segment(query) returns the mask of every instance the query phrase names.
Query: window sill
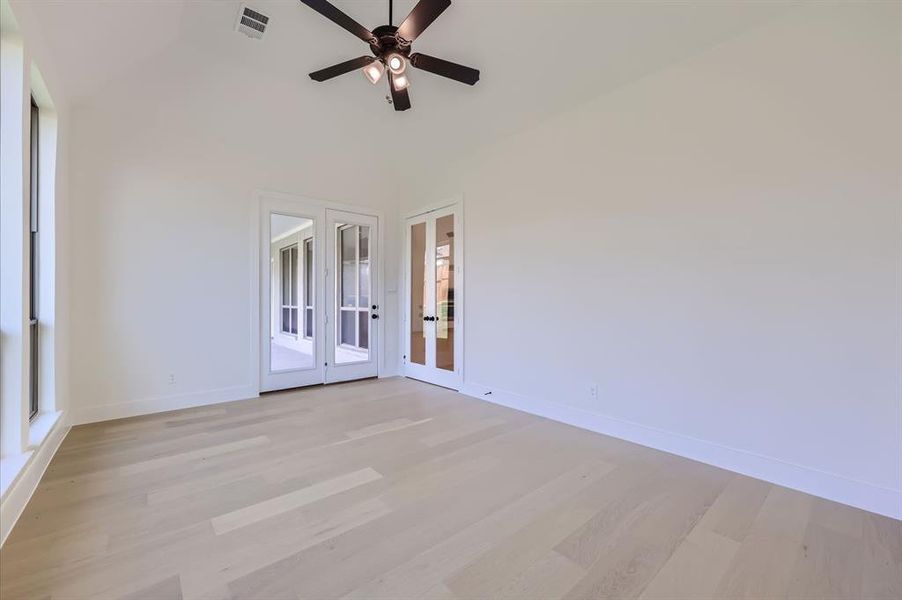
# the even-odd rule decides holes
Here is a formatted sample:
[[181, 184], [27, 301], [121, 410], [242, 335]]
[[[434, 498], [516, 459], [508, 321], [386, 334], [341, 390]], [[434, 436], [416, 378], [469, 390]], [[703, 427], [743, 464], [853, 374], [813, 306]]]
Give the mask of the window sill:
[[33, 449], [16, 455], [8, 456], [0, 459], [0, 498], [4, 498], [11, 486], [30, 459], [33, 454]]
[[27, 450], [19, 454], [8, 456], [0, 459], [0, 498], [4, 497], [37, 450], [46, 439], [60, 419], [62, 412], [40, 413], [31, 423], [29, 429], [29, 440]]
[[38, 414], [36, 418], [30, 423], [29, 432], [29, 440], [28, 449], [30, 451], [41, 445], [58, 421], [62, 413], [60, 410], [55, 412], [47, 412]]

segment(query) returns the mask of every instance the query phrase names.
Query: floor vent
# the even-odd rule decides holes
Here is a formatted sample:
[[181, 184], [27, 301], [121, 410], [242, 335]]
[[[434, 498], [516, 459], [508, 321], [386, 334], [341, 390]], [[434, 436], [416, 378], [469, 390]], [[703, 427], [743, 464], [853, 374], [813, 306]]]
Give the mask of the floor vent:
[[254, 39], [262, 39], [268, 24], [270, 18], [244, 5], [242, 5], [239, 10], [238, 19], [236, 23], [236, 31], [240, 32]]

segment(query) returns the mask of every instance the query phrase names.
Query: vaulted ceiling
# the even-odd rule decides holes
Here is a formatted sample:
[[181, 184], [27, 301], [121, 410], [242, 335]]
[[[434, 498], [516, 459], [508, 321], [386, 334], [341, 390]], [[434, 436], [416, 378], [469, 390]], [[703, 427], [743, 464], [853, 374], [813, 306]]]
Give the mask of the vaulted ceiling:
[[[699, 3], [538, 0], [456, 0], [417, 41], [416, 50], [481, 69], [482, 79], [472, 88], [419, 71], [412, 71], [410, 94], [414, 109], [398, 114], [387, 103], [385, 81], [375, 87], [355, 72], [325, 83], [315, 83], [306, 76], [311, 71], [369, 52], [365, 44], [295, 0], [249, 0], [247, 5], [271, 17], [264, 40], [251, 40], [233, 30], [240, 3], [236, 0], [206, 1], [131, 1], [83, 0], [76, 2], [45, 0], [32, 6], [50, 43], [72, 105], [92, 105], [110, 97], [128, 103], [130, 95], [155, 98], [158, 103], [218, 104], [205, 118], [214, 126], [276, 113], [280, 122], [259, 131], [243, 133], [262, 137], [282, 136], [337, 152], [351, 145], [367, 148], [373, 159], [397, 164], [397, 155], [383, 150], [405, 150], [404, 164], [442, 160], [528, 126], [533, 122], [676, 63], [788, 11], [789, 3]], [[333, 0], [336, 5], [370, 29], [387, 22], [388, 0]], [[396, 0], [395, 25], [411, 10], [415, 0]]]

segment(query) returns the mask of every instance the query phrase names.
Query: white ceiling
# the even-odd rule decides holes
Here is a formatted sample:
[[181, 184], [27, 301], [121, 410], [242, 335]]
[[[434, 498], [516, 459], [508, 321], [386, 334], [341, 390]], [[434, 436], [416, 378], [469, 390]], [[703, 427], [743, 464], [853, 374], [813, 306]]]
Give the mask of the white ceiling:
[[[787, 11], [789, 2], [628, 2], [545, 0], [457, 0], [416, 42], [413, 49], [481, 69], [481, 81], [473, 88], [414, 69], [410, 93], [413, 110], [398, 114], [385, 102], [386, 86], [373, 86], [356, 72], [325, 83], [311, 82], [306, 73], [369, 52], [365, 44], [295, 0], [250, 0], [247, 5], [272, 17], [264, 41], [251, 40], [233, 31], [239, 1], [82, 0], [75, 2], [46, 0], [34, 6], [74, 104], [90, 104], [111, 88], [165, 86], [167, 73], [176, 69], [195, 86], [189, 93], [200, 93], [200, 85], [217, 91], [224, 101], [240, 94], [244, 112], [252, 101], [263, 112], [270, 101], [302, 117], [316, 116], [318, 143], [337, 150], [348, 144], [367, 144], [375, 160], [384, 160], [390, 169], [398, 156], [380, 150], [404, 151], [404, 165], [440, 161], [526, 127], [538, 119], [573, 106], [705, 50]], [[334, 0], [336, 5], [370, 29], [387, 21], [387, 0]], [[395, 2], [396, 25], [414, 5], [413, 0]], [[252, 97], [228, 87], [225, 81], [265, 91]], [[298, 135], [289, 126], [283, 135]]]

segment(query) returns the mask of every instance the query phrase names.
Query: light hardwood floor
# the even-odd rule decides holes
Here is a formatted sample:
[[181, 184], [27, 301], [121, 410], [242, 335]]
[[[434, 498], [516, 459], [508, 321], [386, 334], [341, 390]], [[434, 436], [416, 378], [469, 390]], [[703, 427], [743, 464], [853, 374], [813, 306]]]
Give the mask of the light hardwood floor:
[[510, 410], [412, 380], [374, 380], [268, 395], [259, 399], [77, 427], [68, 435], [0, 555], [0, 595], [5, 600], [58, 598], [233, 599], [416, 598], [446, 599], [633, 598], [804, 598], [809, 599], [902, 598], [902, 523], [656, 451]]

